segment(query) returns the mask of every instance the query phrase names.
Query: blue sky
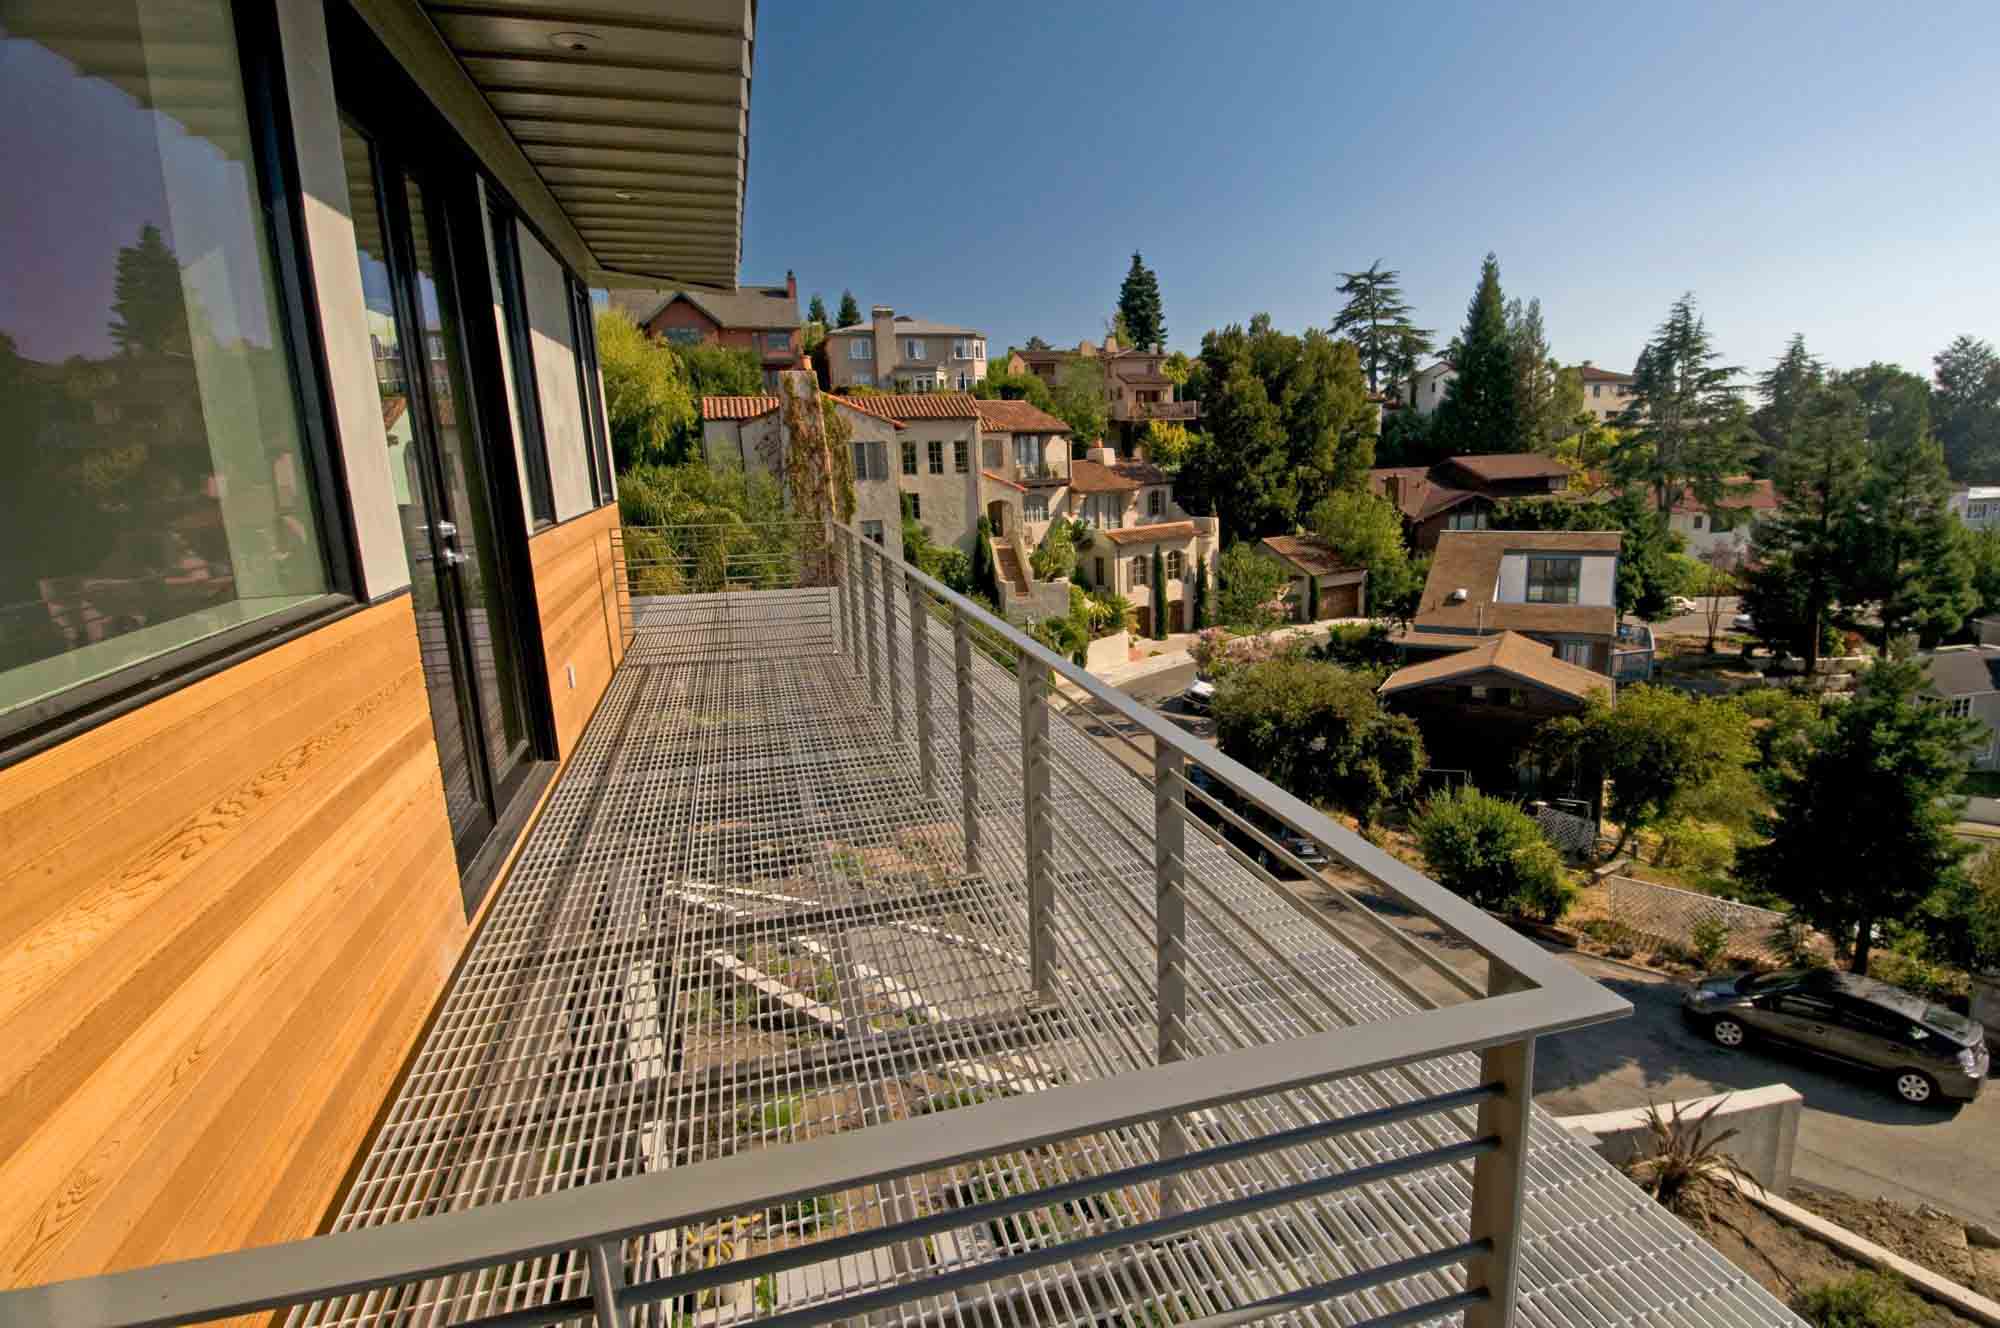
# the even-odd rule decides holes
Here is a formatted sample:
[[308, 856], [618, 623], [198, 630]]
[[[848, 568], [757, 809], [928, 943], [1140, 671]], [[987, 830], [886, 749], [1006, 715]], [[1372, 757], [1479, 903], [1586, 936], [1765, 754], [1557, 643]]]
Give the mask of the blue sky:
[[982, 328], [997, 349], [1038, 334], [1059, 345], [1100, 335], [1135, 247], [1160, 276], [1171, 345], [1193, 351], [1203, 331], [1266, 310], [1289, 331], [1330, 321], [1339, 273], [1380, 258], [1400, 270], [1421, 323], [1448, 334], [1460, 324], [1484, 252], [1497, 250], [1508, 295], [1540, 297], [1557, 356], [1626, 369], [1675, 296], [1693, 289], [1725, 355], [1760, 370], [1796, 329], [1834, 365], [1885, 359], [1928, 374], [1930, 356], [1961, 331], [2000, 341], [2000, 3], [1395, 5], [1194, 3], [959, 5], [764, 1], [757, 40], [743, 279], [762, 282], [796, 269], [802, 297], [852, 288], [860, 302]]

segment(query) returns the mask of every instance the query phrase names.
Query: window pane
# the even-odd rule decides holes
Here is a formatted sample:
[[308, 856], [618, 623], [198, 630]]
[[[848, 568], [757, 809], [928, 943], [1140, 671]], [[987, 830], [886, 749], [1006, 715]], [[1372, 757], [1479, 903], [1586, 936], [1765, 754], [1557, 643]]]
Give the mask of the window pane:
[[247, 622], [301, 605], [330, 589], [273, 282], [230, 11], [221, 3], [126, 0], [91, 7], [87, 24], [73, 7], [8, 7], [0, 31], [0, 79], [16, 112], [0, 121], [0, 155], [14, 184], [0, 201], [0, 239], [9, 258], [0, 289], [0, 409], [6, 422], [10, 474], [0, 489], [0, 714]]

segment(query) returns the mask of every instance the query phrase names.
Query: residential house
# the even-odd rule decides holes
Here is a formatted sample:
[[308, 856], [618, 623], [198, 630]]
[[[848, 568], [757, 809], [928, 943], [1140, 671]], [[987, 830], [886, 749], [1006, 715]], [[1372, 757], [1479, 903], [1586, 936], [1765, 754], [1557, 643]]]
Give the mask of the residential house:
[[1615, 699], [1615, 684], [1601, 672], [1560, 659], [1551, 645], [1518, 632], [1505, 630], [1479, 638], [1466, 648], [1417, 660], [1394, 671], [1377, 689], [1390, 709], [1411, 716], [1419, 725], [1430, 770], [1462, 772], [1482, 790], [1520, 792], [1596, 801], [1585, 778], [1572, 779], [1569, 771], [1545, 770], [1533, 752], [1539, 728], [1552, 719], [1579, 714], [1592, 694]]
[[1684, 490], [1675, 498], [1669, 520], [1670, 528], [1684, 535], [1688, 555], [1712, 561], [1719, 560], [1735, 565], [1750, 557], [1751, 543], [1758, 525], [1775, 515], [1780, 505], [1772, 480], [1737, 477], [1725, 483], [1739, 491], [1728, 494], [1711, 510], [1703, 506], [1691, 491]]
[[1482, 530], [1488, 528], [1494, 504], [1506, 499], [1566, 494], [1573, 468], [1560, 461], [1537, 453], [1457, 456], [1426, 466], [1383, 467], [1370, 470], [1370, 489], [1392, 502], [1403, 515], [1406, 536], [1413, 550], [1426, 553], [1436, 547], [1440, 533], [1447, 530]]
[[[1982, 736], [1970, 759], [1974, 767], [1983, 770], [2000, 769], [2000, 645], [1984, 643], [1942, 647], [1921, 656], [1931, 694], [1955, 716], [1979, 721]], [[1987, 630], [1981, 630], [1982, 638], [1990, 634]]]
[[825, 350], [829, 387], [838, 390], [852, 386], [871, 386], [902, 393], [968, 392], [988, 374], [985, 334], [969, 328], [938, 323], [895, 313], [892, 307], [874, 306], [869, 324], [828, 330]]
[[1318, 620], [1364, 617], [1367, 611], [1367, 569], [1346, 563], [1324, 539], [1310, 535], [1263, 537], [1257, 551], [1284, 566], [1289, 578], [1285, 599], [1291, 619], [1305, 622], [1312, 602], [1312, 582], [1318, 581]]
[[1456, 378], [1456, 372], [1447, 361], [1440, 360], [1413, 373], [1398, 386], [1400, 401], [1425, 416], [1432, 415], [1445, 400], [1450, 382]]
[[2000, 527], [2000, 486], [1955, 486], [1948, 499], [1948, 510], [1969, 529], [1980, 530]]
[[1600, 423], [1615, 421], [1632, 403], [1634, 378], [1632, 374], [1598, 368], [1592, 361], [1585, 360], [1578, 367], [1584, 394], [1586, 411]]
[[[863, 535], [901, 558], [900, 440], [909, 427], [878, 407], [879, 398], [847, 398], [827, 393], [823, 399], [832, 402], [849, 429], [856, 501], [855, 526]], [[779, 472], [786, 439], [780, 395], [746, 397], [704, 397], [701, 402], [704, 458], [712, 465], [729, 465], [774, 475]], [[808, 403], [820, 398], [811, 372], [790, 371], [792, 390]]]
[[756, 353], [767, 389], [775, 390], [780, 372], [808, 367], [803, 351], [795, 275], [788, 270], [783, 286], [738, 286], [728, 291], [686, 290], [657, 291], [621, 290], [611, 292], [610, 304], [627, 312], [645, 332], [676, 344], [713, 344]]
[[[607, 289], [728, 287], [736, 281], [756, 29], [786, 7], [649, 0], [639, 21], [615, 5], [429, 6], [410, 0], [138, 0], [127, 6], [9, 5], [1, 99], [24, 161], [61, 164], [61, 186], [0, 194], [17, 280], [0, 286], [0, 401], [15, 437], [0, 576], [0, 1121], [7, 1328], [261, 1320], [340, 1325], [850, 1321], [874, 1314], [1073, 1324], [1271, 1312], [1506, 1327], [1543, 1305], [1584, 1305], [1606, 1323], [1787, 1324], [1784, 1309], [1532, 1104], [1538, 1038], [1627, 1014], [1618, 997], [1185, 731], [1157, 725], [1150, 776], [1120, 763], [1045, 686], [1062, 662], [964, 597], [928, 585], [848, 523], [732, 530], [796, 552], [772, 588], [674, 593], [642, 584], [630, 555], [670, 534], [621, 528], [590, 312]], [[1448, 931], [1477, 976], [1444, 1000], [1380, 967], [1372, 948], [1300, 915], [1282, 884], [1211, 837], [1189, 805], [1197, 766], [1254, 822], [1311, 839], [1365, 880], [1357, 893]], [[1084, 709], [1131, 704], [1085, 676]], [[991, 1223], [964, 1206], [1000, 1195], [1012, 1212]], [[145, 276], [115, 310], [107, 273]]]
[[1162, 349], [1125, 348], [1108, 335], [1101, 345], [1084, 340], [1074, 349], [1013, 350], [1007, 362], [1010, 374], [1031, 374], [1054, 387], [1065, 367], [1080, 360], [1095, 364], [1102, 372], [1108, 419], [1106, 439], [1120, 458], [1130, 460], [1142, 457], [1145, 432], [1152, 421], [1176, 422], [1191, 427], [1199, 420], [1199, 403], [1178, 399], [1178, 387], [1165, 373], [1166, 352]]
[[1120, 459], [1111, 448], [1099, 446], [1070, 464], [1069, 515], [1090, 527], [1091, 540], [1080, 549], [1080, 574], [1091, 589], [1122, 594], [1137, 608], [1141, 633], [1152, 631], [1152, 554], [1161, 552], [1169, 631], [1186, 630], [1196, 559], [1207, 561], [1213, 585], [1214, 559], [1219, 550], [1219, 524], [1215, 517], [1191, 517], [1174, 500], [1171, 476], [1147, 462]]

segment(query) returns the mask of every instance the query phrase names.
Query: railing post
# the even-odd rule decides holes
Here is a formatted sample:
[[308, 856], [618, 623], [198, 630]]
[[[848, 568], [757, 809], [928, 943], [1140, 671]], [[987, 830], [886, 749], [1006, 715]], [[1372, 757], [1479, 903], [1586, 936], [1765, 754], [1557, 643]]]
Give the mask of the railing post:
[[834, 601], [833, 610], [838, 632], [835, 651], [842, 653], [849, 649], [852, 641], [845, 590], [847, 553], [840, 528], [829, 519], [826, 526], [827, 552], [827, 568], [830, 578], [829, 589]]
[[1053, 997], [1053, 932], [1052, 925], [1053, 885], [1050, 870], [1052, 839], [1048, 805], [1050, 778], [1048, 750], [1049, 725], [1046, 668], [1024, 653], [1016, 656], [1021, 713], [1023, 809], [1030, 943], [1031, 1000], [1047, 1000]]
[[891, 713], [891, 733], [900, 740], [903, 730], [903, 699], [899, 675], [898, 656], [894, 626], [896, 612], [892, 570], [890, 561], [884, 558], [882, 568], [881, 594], [888, 694]]
[[963, 845], [963, 870], [969, 874], [978, 871], [978, 825], [976, 816], [978, 795], [972, 677], [972, 650], [969, 625], [961, 609], [953, 605], [952, 612], [958, 727]]
[[[1478, 1108], [1477, 1135], [1498, 1138], [1499, 1150], [1479, 1156], [1474, 1163], [1469, 1238], [1491, 1242], [1490, 1251], [1468, 1262], [1466, 1290], [1486, 1290], [1489, 1299], [1465, 1311], [1465, 1328], [1508, 1328], [1513, 1323], [1531, 1116], [1535, 1039], [1528, 1037], [1488, 1048], [1481, 1053], [1480, 1083], [1500, 1085], [1501, 1095], [1482, 1102]], [[1489, 998], [1527, 989], [1532, 985], [1510, 970], [1491, 963], [1488, 985]]]
[[852, 631], [847, 643], [855, 676], [859, 677], [863, 673], [865, 646], [861, 634], [861, 616], [859, 587], [864, 557], [860, 539], [850, 531], [844, 531], [842, 545], [845, 562], [844, 591], [848, 623]]
[[878, 636], [876, 628], [876, 599], [867, 589], [868, 570], [877, 559], [862, 549], [859, 564], [863, 568], [859, 595], [865, 615], [866, 661], [871, 706], [879, 707], [881, 703], [881, 680], [878, 656]]
[[906, 576], [918, 748], [921, 782], [926, 797], [937, 797], [937, 778], [933, 736], [932, 696], [930, 683], [927, 596], [917, 579]]
[[[1154, 739], [1154, 864], [1156, 884], [1156, 1014], [1158, 1063], [1165, 1064], [1185, 1058], [1186, 981], [1185, 833], [1183, 784], [1185, 759], [1178, 749]], [[1185, 1131], [1178, 1117], [1169, 1116], [1160, 1118], [1158, 1148], [1161, 1160], [1184, 1156], [1187, 1146]], [[1163, 1217], [1182, 1211], [1181, 1178], [1172, 1175], [1161, 1181], [1159, 1199]]]
[[597, 1328], [626, 1328], [627, 1315], [616, 1299], [625, 1286], [620, 1242], [598, 1242], [589, 1248], [589, 1266], [594, 1318]]

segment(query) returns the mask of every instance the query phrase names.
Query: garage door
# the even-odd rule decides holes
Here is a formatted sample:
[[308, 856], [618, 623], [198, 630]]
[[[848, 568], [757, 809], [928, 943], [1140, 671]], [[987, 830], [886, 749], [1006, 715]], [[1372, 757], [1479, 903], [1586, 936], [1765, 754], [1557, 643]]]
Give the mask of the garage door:
[[1349, 584], [1322, 588], [1320, 611], [1323, 617], [1338, 618], [1359, 616], [1359, 584]]

